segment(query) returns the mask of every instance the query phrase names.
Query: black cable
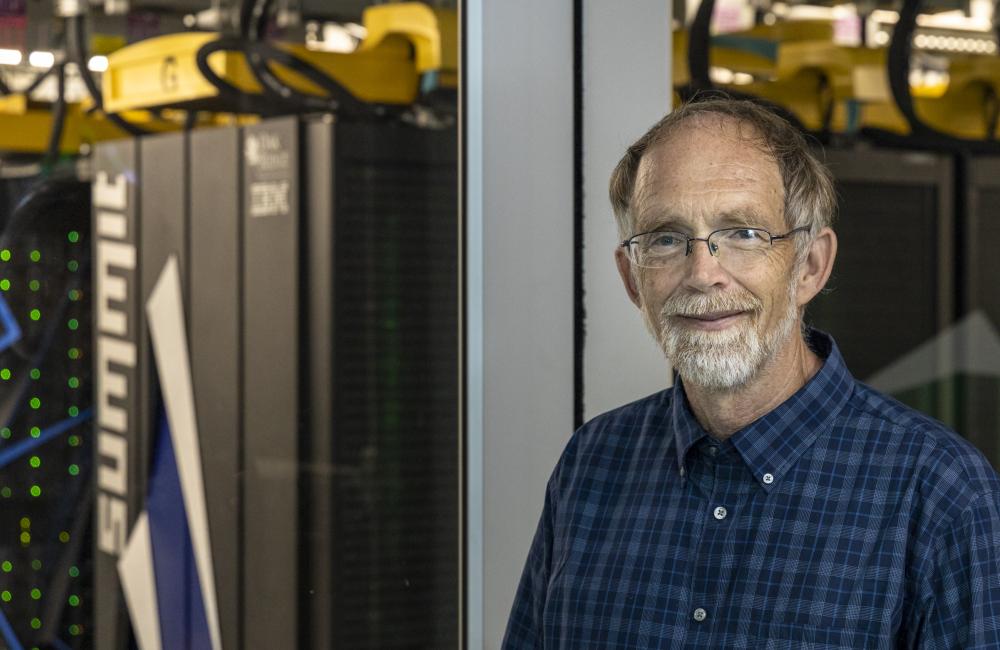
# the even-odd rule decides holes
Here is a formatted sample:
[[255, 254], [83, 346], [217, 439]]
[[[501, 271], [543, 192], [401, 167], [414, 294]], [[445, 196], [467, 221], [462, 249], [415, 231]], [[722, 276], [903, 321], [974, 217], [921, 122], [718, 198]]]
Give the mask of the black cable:
[[60, 145], [65, 123], [67, 109], [65, 95], [65, 62], [52, 66], [56, 69], [57, 87], [57, 96], [52, 111], [52, 126], [47, 149], [43, 159], [43, 168], [49, 168], [57, 163], [60, 155]]
[[252, 16], [255, 4], [254, 0], [243, 0], [240, 5], [239, 26], [239, 31], [240, 35], [244, 40], [249, 39], [253, 23]]
[[[247, 58], [259, 82], [280, 98], [306, 111], [335, 111], [342, 114], [367, 114], [373, 112], [373, 107], [357, 99], [339, 83], [310, 64], [291, 53], [266, 43], [254, 43], [247, 46]], [[327, 93], [328, 97], [321, 97], [296, 91], [288, 86], [274, 75], [269, 68], [269, 63], [277, 63], [290, 69], [306, 78]]]
[[245, 0], [245, 3], [251, 4], [250, 21], [251, 19], [250, 30], [247, 35], [250, 42], [258, 42], [264, 40], [270, 18], [271, 8], [273, 5], [273, 0]]
[[690, 86], [694, 91], [707, 90], [713, 88], [710, 76], [710, 49], [711, 43], [710, 24], [715, 3], [714, 0], [701, 0], [694, 19], [689, 29], [688, 44], [688, 62]]
[[888, 78], [891, 92], [895, 103], [907, 122], [913, 135], [926, 135], [934, 131], [916, 115], [909, 80], [909, 73], [912, 49], [911, 40], [916, 28], [916, 18], [919, 13], [920, 0], [904, 0], [899, 13], [899, 18], [894, 28], [887, 55]]
[[221, 37], [204, 45], [196, 52], [196, 64], [201, 75], [216, 88], [221, 98], [237, 107], [239, 112], [254, 112], [266, 115], [280, 112], [280, 107], [268, 103], [257, 97], [245, 93], [222, 78], [218, 76], [208, 63], [208, 59], [213, 53], [221, 51], [243, 51], [244, 43], [242, 39], [230, 37]]
[[55, 71], [56, 66], [52, 66], [43, 72], [39, 73], [31, 83], [22, 91], [19, 92], [27, 97], [37, 89], [46, 78]]
[[[310, 112], [332, 111], [341, 114], [369, 114], [373, 112], [372, 107], [356, 98], [340, 84], [310, 64], [291, 53], [270, 45], [263, 40], [270, 17], [273, 0], [243, 0], [240, 17], [246, 17], [248, 21], [243, 51], [250, 68], [265, 94], [275, 101], [287, 104], [296, 110]], [[329, 97], [320, 97], [298, 91], [288, 86], [271, 71], [270, 63], [278, 63], [307, 78], [325, 91]]]
[[85, 32], [84, 17], [80, 15], [70, 17], [66, 19], [67, 48], [72, 59], [76, 63], [80, 75], [97, 109], [103, 112], [107, 119], [132, 136], [148, 135], [148, 131], [127, 121], [119, 115], [104, 110], [102, 91], [98, 88], [88, 67], [88, 54], [85, 42]]

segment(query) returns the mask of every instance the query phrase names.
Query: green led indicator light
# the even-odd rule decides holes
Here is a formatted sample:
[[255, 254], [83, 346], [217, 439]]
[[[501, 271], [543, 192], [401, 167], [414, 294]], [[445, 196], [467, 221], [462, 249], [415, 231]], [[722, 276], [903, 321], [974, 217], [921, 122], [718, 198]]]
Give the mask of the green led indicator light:
[[32, 438], [38, 438], [40, 435], [41, 431], [39, 427], [35, 426], [33, 426], [30, 430], [30, 434]]
[[80, 601], [79, 597], [78, 596], [74, 594], [75, 595], [70, 595], [68, 599], [68, 603], [73, 607], [77, 607], [79, 605]]
[[37, 588], [33, 588], [30, 593], [32, 599], [37, 600], [41, 599], [41, 591]]
[[71, 289], [69, 292], [69, 299], [72, 301], [78, 301], [81, 296], [81, 292], [76, 289]]
[[41, 406], [41, 400], [37, 397], [33, 397], [29, 402], [29, 404], [31, 408], [36, 410], [40, 408]]
[[29, 255], [32, 262], [36, 262], [40, 261], [41, 257], [41, 252], [36, 249], [31, 251]]
[[1, 592], [0, 593], [0, 599], [1, 599], [5, 602], [10, 602], [12, 599], [12, 595], [10, 591], [5, 590]]
[[0, 379], [7, 380], [11, 379], [11, 371], [7, 368], [2, 368], [4, 369], [0, 369]]
[[70, 260], [67, 264], [67, 269], [72, 272], [76, 272], [78, 270], [79, 266], [78, 262], [75, 260]]
[[79, 326], [79, 323], [77, 319], [73, 318], [71, 318], [68, 322], [67, 324], [69, 329], [73, 331], [77, 330]]
[[39, 468], [41, 464], [41, 459], [37, 456], [32, 456], [29, 461], [30, 464], [32, 468]]
[[32, 559], [31, 565], [33, 570], [38, 571], [41, 569], [42, 565], [41, 561], [37, 559], [33, 560]]
[[0, 488], [0, 495], [4, 498], [10, 498], [12, 495], [12, 491], [10, 487], [9, 487], [4, 486], [1, 490]]
[[75, 447], [79, 446], [80, 442], [80, 437], [76, 435], [72, 435], [68, 437], [68, 443], [71, 447]]
[[30, 319], [34, 321], [38, 321], [41, 317], [41, 313], [39, 309], [32, 309], [29, 314]]
[[37, 280], [31, 280], [29, 283], [29, 289], [33, 292], [37, 292], [40, 288], [40, 282]]
[[13, 566], [11, 562], [9, 561], [4, 561], [0, 567], [5, 573], [10, 573], [12, 570]]
[[0, 436], [4, 439], [9, 439], [11, 436], [11, 432], [9, 428], [5, 427], [2, 429], [0, 429]]
[[73, 636], [77, 636], [80, 634], [80, 630], [79, 626], [75, 624], [71, 624], [68, 629], [69, 629], [70, 634]]
[[69, 541], [70, 537], [69, 533], [67, 531], [64, 531], [60, 532], [58, 537], [61, 543], [66, 543]]
[[32, 497], [39, 497], [41, 494], [41, 488], [37, 485], [32, 485], [29, 491]]
[[78, 407], [74, 406], [70, 406], [67, 411], [69, 416], [72, 417], [76, 417], [79, 415], [79, 411]]
[[23, 546], [29, 544], [31, 540], [31, 536], [29, 532], [25, 531], [20, 534], [20, 540]]
[[39, 618], [35, 617], [36, 618], [32, 618], [30, 624], [32, 628], [36, 630], [41, 628], [41, 622]]
[[0, 252], [0, 260], [5, 262], [10, 261], [11, 257], [11, 251], [8, 249], [2, 249]]
[[79, 348], [74, 348], [69, 349], [68, 354], [69, 358], [75, 360], [80, 358], [81, 352]]
[[75, 464], [70, 464], [68, 467], [68, 473], [73, 476], [77, 476], [79, 473], [79, 466]]
[[29, 518], [26, 517], [22, 517], [19, 523], [21, 527], [26, 529], [30, 527], [31, 523]]
[[79, 577], [79, 569], [75, 565], [70, 567], [68, 572], [70, 576], [74, 578]]
[[5, 278], [1, 280], [0, 281], [0, 290], [4, 291], [8, 291], [10, 288], [11, 284], [9, 280]]
[[80, 383], [78, 378], [76, 377], [70, 377], [68, 380], [68, 386], [73, 389], [75, 389], [79, 387]]
[[35, 368], [30, 371], [30, 377], [34, 380], [36, 380], [40, 378], [41, 374], [39, 369]]
[[77, 243], [80, 238], [79, 232], [75, 231], [71, 231], [67, 234], [67, 238], [70, 243]]

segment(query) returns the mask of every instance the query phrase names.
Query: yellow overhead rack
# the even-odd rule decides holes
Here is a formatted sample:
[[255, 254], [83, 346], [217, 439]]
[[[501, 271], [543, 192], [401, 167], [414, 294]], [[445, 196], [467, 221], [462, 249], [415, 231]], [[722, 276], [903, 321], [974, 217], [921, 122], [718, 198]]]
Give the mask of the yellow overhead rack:
[[[53, 124], [53, 114], [50, 105], [31, 102], [22, 94], [14, 94], [0, 98], [0, 152], [33, 154], [46, 152]], [[75, 154], [85, 146], [102, 140], [126, 137], [125, 133], [106, 120], [87, 113], [84, 107], [76, 103], [67, 105], [59, 152], [66, 154]]]
[[[814, 25], [788, 33], [783, 41], [774, 43], [773, 58], [762, 44], [778, 36], [779, 31], [759, 29], [728, 35], [716, 45], [718, 37], [713, 37], [712, 65], [750, 74], [753, 79], [751, 83], [723, 86], [736, 91], [760, 97], [784, 107], [794, 114], [807, 129], [818, 131], [827, 126], [832, 132], [851, 133], [861, 128], [875, 128], [903, 135], [909, 134], [909, 126], [894, 102], [889, 88], [885, 48], [850, 47], [835, 44]], [[963, 54], [948, 57], [947, 83], [918, 84], [911, 87], [915, 112], [932, 128], [955, 137], [979, 140], [992, 137], [1000, 91], [1000, 58], [994, 55]], [[674, 66], [676, 86], [687, 83], [686, 35], [675, 39]]]
[[[457, 88], [457, 16], [454, 11], [434, 9], [420, 3], [396, 3], [369, 7], [362, 16], [367, 35], [358, 48], [352, 53], [335, 53], [310, 50], [300, 44], [269, 43], [319, 70], [357, 99], [367, 103], [405, 105], [413, 103], [419, 97], [421, 80], [428, 74], [436, 75], [438, 87]], [[200, 73], [196, 58], [200, 49], [219, 38], [219, 34], [201, 32], [166, 35], [145, 40], [109, 54], [102, 90], [105, 109], [114, 112], [146, 108], [169, 107], [192, 109], [220, 109], [219, 102], [220, 90]], [[208, 67], [222, 80], [245, 94], [257, 95], [263, 92], [241, 51], [215, 51], [207, 57]], [[317, 96], [325, 96], [325, 90], [301, 73], [275, 62], [269, 65], [275, 76], [294, 90]]]
[[[817, 20], [781, 22], [772, 25], [760, 25], [744, 31], [716, 35], [712, 37], [711, 66], [743, 72], [758, 76], [768, 76], [773, 75], [777, 60], [779, 44], [803, 41], [830, 41], [833, 36], [833, 26], [829, 21]], [[688, 62], [689, 34], [685, 29], [673, 32], [672, 47], [672, 69], [674, 84], [681, 87], [690, 81]]]

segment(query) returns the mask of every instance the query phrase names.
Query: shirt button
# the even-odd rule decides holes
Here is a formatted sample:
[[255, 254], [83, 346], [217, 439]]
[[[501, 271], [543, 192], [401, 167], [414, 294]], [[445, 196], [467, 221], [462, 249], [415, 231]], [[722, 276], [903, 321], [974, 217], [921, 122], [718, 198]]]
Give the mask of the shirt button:
[[700, 622], [704, 621], [707, 617], [707, 613], [705, 609], [701, 608], [696, 608], [693, 613], [693, 617], [695, 621]]
[[709, 446], [706, 451], [707, 453], [710, 457], [714, 457], [717, 455], [718, 451], [718, 447], [713, 445], [714, 446]]
[[685, 475], [685, 468], [683, 467], [682, 466], [679, 470], [679, 475], [682, 477], [686, 476]]
[[764, 483], [769, 485], [773, 483], [774, 479], [773, 475], [769, 473], [767, 473], [763, 475], [762, 479]]
[[728, 513], [726, 507], [718, 506], [714, 511], [714, 515], [717, 520], [724, 520]]

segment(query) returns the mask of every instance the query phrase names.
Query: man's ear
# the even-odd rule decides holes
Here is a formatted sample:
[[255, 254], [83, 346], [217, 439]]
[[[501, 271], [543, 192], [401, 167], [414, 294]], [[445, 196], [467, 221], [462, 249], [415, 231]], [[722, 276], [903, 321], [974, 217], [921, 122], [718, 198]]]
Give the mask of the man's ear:
[[811, 243], [805, 260], [800, 269], [797, 284], [797, 303], [800, 308], [809, 303], [825, 286], [831, 274], [837, 251], [837, 236], [830, 227], [824, 227]]
[[642, 309], [642, 300], [638, 288], [635, 276], [633, 272], [632, 265], [627, 254], [623, 248], [620, 246], [615, 249], [615, 261], [629, 298], [638, 308]]

